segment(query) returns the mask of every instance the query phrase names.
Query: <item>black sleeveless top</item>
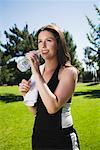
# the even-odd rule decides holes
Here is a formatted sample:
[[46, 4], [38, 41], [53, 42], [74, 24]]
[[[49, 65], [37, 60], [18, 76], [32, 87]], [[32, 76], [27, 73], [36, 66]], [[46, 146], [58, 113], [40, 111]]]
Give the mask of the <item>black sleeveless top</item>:
[[[40, 95], [38, 95], [37, 106], [37, 112], [36, 116], [35, 123], [34, 127], [37, 132], [45, 132], [43, 131], [49, 132], [53, 131], [53, 132], [58, 130], [60, 127], [60, 111], [61, 111], [60, 109], [57, 113], [53, 114], [49, 114], [47, 111], [47, 110], [42, 101]], [[55, 90], [57, 86], [59, 81], [58, 78], [58, 74], [60, 67], [59, 65], [58, 65], [51, 78], [47, 84], [51, 91], [54, 93]]]
[[[37, 112], [34, 125], [32, 139], [32, 145], [33, 149], [39, 149], [56, 148], [60, 148], [65, 147], [69, 144], [65, 143], [67, 142], [66, 137], [66, 130], [63, 130], [61, 124], [61, 116], [62, 108], [57, 112], [54, 114], [50, 114], [48, 113], [46, 108], [41, 99], [40, 95], [38, 93], [37, 107]], [[58, 65], [53, 74], [51, 78], [47, 84], [51, 91], [54, 93], [55, 90], [59, 82], [58, 78], [58, 74], [60, 67], [60, 65]]]

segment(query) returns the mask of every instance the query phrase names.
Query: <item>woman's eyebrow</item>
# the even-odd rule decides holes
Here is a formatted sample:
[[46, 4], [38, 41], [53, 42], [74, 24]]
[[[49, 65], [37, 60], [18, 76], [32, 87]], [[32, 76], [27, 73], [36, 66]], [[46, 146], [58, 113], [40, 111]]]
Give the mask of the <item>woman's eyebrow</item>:
[[[55, 37], [48, 37], [45, 39], [55, 39]], [[38, 40], [42, 40], [42, 38], [38, 38]]]

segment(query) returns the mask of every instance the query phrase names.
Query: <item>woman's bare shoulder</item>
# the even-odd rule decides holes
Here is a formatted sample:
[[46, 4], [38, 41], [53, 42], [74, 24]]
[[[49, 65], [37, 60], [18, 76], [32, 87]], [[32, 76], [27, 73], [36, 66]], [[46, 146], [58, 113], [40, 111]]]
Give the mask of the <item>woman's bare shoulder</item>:
[[77, 68], [71, 65], [69, 66], [65, 65], [61, 67], [59, 73], [59, 79], [62, 79], [60, 78], [65, 77], [66, 79], [66, 75], [68, 77], [69, 75], [72, 79], [73, 76], [74, 81], [75, 79], [75, 82], [78, 77], [78, 72]]

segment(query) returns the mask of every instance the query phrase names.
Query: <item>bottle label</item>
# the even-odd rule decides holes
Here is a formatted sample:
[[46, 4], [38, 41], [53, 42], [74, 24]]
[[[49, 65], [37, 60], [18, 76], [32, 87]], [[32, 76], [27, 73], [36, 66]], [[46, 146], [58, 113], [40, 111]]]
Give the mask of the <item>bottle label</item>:
[[28, 59], [25, 57], [21, 58], [17, 63], [17, 68], [22, 72], [26, 72], [29, 68], [30, 70], [30, 65]]

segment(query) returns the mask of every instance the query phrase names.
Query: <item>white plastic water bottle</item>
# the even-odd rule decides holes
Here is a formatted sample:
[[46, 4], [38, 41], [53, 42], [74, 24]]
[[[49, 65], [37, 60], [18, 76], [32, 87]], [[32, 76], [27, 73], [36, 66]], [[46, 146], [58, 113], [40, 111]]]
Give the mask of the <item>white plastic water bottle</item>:
[[[30, 70], [30, 65], [29, 61], [26, 56], [20, 56], [17, 61], [17, 68], [22, 72], [26, 72], [29, 68]], [[36, 55], [38, 56], [38, 55], [41, 51], [40, 50], [34, 51], [36, 50], [33, 50]]]
[[20, 56], [18, 61], [17, 62], [17, 68], [22, 72], [26, 72], [29, 68], [30, 70], [30, 64], [28, 59], [24, 56]]

